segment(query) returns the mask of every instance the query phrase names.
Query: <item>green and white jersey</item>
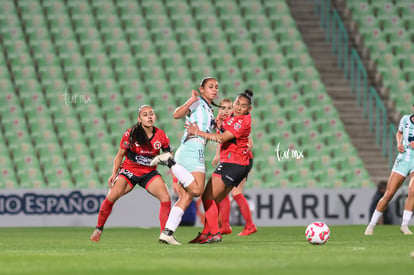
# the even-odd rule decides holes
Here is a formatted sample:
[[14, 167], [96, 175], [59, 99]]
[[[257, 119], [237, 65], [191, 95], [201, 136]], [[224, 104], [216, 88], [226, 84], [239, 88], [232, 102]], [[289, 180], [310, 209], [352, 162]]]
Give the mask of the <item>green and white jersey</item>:
[[[213, 111], [210, 105], [202, 97], [198, 97], [200, 98], [190, 106], [190, 113], [186, 117], [186, 122], [196, 123], [201, 131], [209, 133], [211, 132], [214, 126], [215, 122]], [[189, 135], [186, 129], [181, 140], [181, 144], [192, 142], [196, 142], [205, 145], [206, 141], [202, 138], [197, 136]]]
[[414, 159], [414, 124], [411, 120], [411, 118], [414, 114], [410, 114], [412, 115], [404, 115], [401, 119], [399, 124], [398, 131], [399, 131], [403, 133], [402, 144], [404, 145], [405, 151], [405, 152], [401, 154], [404, 159], [405, 160], [409, 161]]

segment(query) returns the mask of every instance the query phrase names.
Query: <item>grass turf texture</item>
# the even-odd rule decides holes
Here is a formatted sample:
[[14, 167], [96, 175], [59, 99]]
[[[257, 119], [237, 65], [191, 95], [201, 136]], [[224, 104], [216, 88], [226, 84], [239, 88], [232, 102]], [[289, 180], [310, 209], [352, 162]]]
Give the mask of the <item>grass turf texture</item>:
[[[259, 227], [257, 233], [247, 237], [237, 237], [242, 227], [233, 227], [233, 234], [223, 236], [223, 242], [218, 244], [185, 244], [181, 246], [158, 244], [159, 229], [118, 228], [106, 228], [99, 243], [92, 243], [89, 238], [93, 228], [66, 227], [48, 228], [0, 228], [0, 274], [155, 274], [353, 274], [410, 274], [414, 267], [414, 262], [409, 253], [414, 250], [414, 236], [404, 236], [399, 231], [399, 226], [377, 226], [374, 236], [363, 236], [365, 226], [331, 226], [331, 237], [327, 244], [322, 246], [313, 246], [306, 241], [304, 233], [306, 227]], [[195, 237], [200, 228], [188, 227], [180, 227], [175, 235], [180, 242], [187, 242]]]

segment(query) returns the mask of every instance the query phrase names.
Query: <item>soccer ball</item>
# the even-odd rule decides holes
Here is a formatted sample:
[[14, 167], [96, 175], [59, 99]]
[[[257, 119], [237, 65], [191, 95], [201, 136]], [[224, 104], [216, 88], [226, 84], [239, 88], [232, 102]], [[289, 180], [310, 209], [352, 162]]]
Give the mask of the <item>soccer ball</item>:
[[330, 236], [330, 230], [328, 226], [324, 223], [322, 222], [314, 222], [310, 224], [307, 227], [305, 232], [306, 238], [310, 244], [315, 245], [320, 245], [324, 244], [329, 240]]

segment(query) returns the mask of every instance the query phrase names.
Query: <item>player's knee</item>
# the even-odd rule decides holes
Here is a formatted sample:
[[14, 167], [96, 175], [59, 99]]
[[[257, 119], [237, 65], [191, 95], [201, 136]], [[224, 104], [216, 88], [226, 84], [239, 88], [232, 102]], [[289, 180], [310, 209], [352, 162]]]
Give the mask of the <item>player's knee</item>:
[[407, 194], [409, 198], [414, 198], [414, 186], [410, 186], [408, 189], [408, 194]]
[[384, 202], [386, 202], [388, 204], [392, 199], [394, 195], [395, 194], [388, 193], [386, 192], [382, 198], [381, 200]]

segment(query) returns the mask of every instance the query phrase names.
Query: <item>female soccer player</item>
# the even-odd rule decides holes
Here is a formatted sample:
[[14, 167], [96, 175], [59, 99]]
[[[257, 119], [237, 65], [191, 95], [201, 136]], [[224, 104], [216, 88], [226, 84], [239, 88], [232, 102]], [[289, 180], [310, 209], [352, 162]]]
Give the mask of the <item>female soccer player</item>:
[[211, 178], [208, 182], [202, 196], [205, 212], [205, 225], [202, 233], [190, 242], [209, 243], [221, 242], [222, 238], [218, 226], [218, 211], [217, 204], [221, 202], [230, 192], [233, 188], [238, 186], [242, 180], [246, 177], [249, 171], [249, 138], [251, 130], [251, 119], [250, 115], [253, 91], [247, 90], [238, 94], [233, 104], [234, 110], [232, 115], [222, 122], [221, 128], [222, 134], [217, 134], [207, 133], [199, 129], [196, 124], [190, 123], [186, 123], [186, 128], [189, 133], [210, 140], [216, 141], [222, 144], [220, 156], [220, 163], [215, 170]]
[[414, 234], [408, 229], [408, 224], [412, 216], [412, 212], [414, 207], [414, 178], [413, 180], [414, 172], [414, 104], [412, 109], [413, 113], [409, 115], [405, 115], [401, 118], [396, 136], [396, 139], [399, 153], [396, 158], [388, 181], [386, 190], [383, 196], [379, 201], [368, 225], [365, 231], [365, 235], [373, 235], [374, 228], [396, 192], [404, 182], [407, 176], [411, 176], [408, 189], [408, 196], [405, 202], [401, 226], [400, 229], [402, 234], [406, 235], [410, 235]]
[[[178, 245], [180, 244], [173, 235], [181, 221], [183, 215], [193, 198], [201, 195], [204, 189], [205, 181], [205, 173], [204, 150], [206, 141], [202, 138], [191, 134], [185, 131], [181, 141], [181, 144], [176, 152], [174, 160], [170, 154], [163, 154], [155, 158], [152, 163], [153, 165], [160, 164], [168, 165], [173, 173], [184, 189], [180, 193], [179, 199], [172, 208], [164, 230], [160, 234], [159, 241], [162, 243]], [[201, 81], [199, 89], [201, 96], [199, 96], [198, 92], [193, 90], [191, 98], [181, 106], [176, 109], [173, 115], [175, 119], [186, 117], [187, 123], [193, 123], [206, 132], [211, 132], [215, 124], [213, 112], [211, 105], [217, 106], [213, 101], [218, 92], [218, 83], [216, 79], [211, 77], [206, 77]]]
[[158, 199], [161, 204], [159, 214], [160, 226], [161, 232], [164, 228], [171, 208], [171, 200], [167, 186], [155, 166], [149, 165], [155, 156], [159, 155], [161, 149], [166, 152], [171, 152], [170, 143], [168, 138], [164, 131], [154, 126], [156, 118], [154, 111], [149, 105], [143, 105], [138, 110], [138, 122], [126, 131], [121, 140], [119, 150], [114, 159], [112, 174], [108, 179], [109, 191], [101, 206], [95, 231], [93, 233], [90, 238], [94, 242], [99, 242], [105, 223], [111, 212], [114, 204], [118, 199], [132, 190], [136, 184], [146, 189], [146, 191]]
[[[236, 202], [245, 221], [245, 227], [242, 232], [237, 235], [241, 236], [247, 236], [257, 232], [257, 228], [253, 222], [249, 205], [243, 193], [244, 186], [247, 179], [246, 176], [239, 185], [231, 190], [231, 194], [233, 198]], [[220, 234], [232, 234], [232, 229], [229, 222], [230, 218], [230, 211], [231, 205], [229, 196], [227, 196], [218, 204], [219, 211], [221, 218], [221, 226], [219, 230]], [[231, 98], [225, 98], [219, 102], [220, 108], [216, 120], [217, 128], [221, 129], [220, 128], [222, 123], [226, 118], [230, 116], [232, 111], [233, 111]], [[248, 152], [249, 156], [249, 173], [253, 165], [253, 156], [252, 152], [253, 142], [250, 136], [249, 138], [249, 148]], [[213, 167], [216, 167], [218, 163], [220, 158], [221, 144], [218, 144], [216, 154], [214, 158], [212, 163]], [[203, 233], [208, 235], [208, 232]]]

